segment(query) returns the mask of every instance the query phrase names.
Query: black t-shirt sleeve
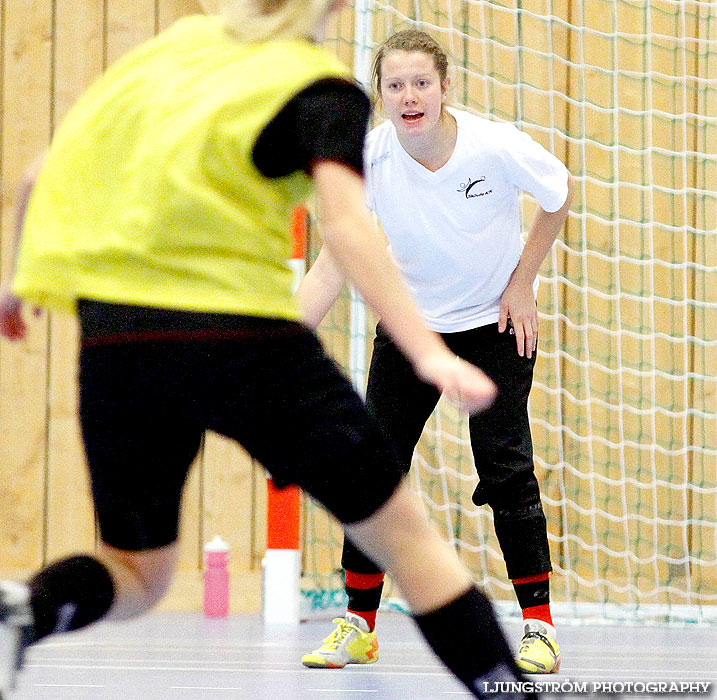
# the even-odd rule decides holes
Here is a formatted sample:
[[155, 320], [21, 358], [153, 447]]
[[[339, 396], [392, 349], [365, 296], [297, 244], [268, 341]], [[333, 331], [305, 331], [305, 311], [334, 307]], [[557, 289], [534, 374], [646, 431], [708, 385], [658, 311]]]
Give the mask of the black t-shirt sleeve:
[[282, 177], [298, 170], [310, 171], [313, 164], [321, 160], [331, 160], [343, 163], [363, 176], [363, 148], [370, 112], [370, 101], [358, 84], [339, 78], [327, 78], [313, 83], [292, 98], [260, 133], [252, 153], [253, 162], [262, 174], [270, 178]]

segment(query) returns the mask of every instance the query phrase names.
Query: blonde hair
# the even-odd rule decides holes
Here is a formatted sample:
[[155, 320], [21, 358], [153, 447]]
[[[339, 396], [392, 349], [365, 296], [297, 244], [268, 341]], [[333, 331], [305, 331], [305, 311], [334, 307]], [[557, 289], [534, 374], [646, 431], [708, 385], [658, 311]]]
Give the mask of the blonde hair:
[[393, 50], [399, 50], [407, 52], [420, 52], [432, 57], [436, 69], [439, 74], [441, 85], [445, 86], [448, 75], [448, 58], [445, 52], [435, 39], [425, 32], [415, 29], [407, 29], [396, 33], [389, 37], [376, 51], [372, 69], [372, 82], [375, 93], [376, 99], [380, 100], [381, 94], [381, 85], [383, 61], [387, 53]]
[[336, 0], [201, 0], [206, 12], [221, 15], [232, 33], [241, 41], [262, 41], [278, 39], [312, 38], [321, 19], [327, 15], [331, 7], [336, 4]]

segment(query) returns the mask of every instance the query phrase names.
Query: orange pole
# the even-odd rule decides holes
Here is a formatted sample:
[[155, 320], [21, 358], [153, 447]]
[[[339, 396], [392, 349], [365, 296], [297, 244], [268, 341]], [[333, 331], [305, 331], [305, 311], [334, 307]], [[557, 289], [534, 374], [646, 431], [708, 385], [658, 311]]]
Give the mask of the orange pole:
[[[300, 533], [300, 489], [295, 486], [290, 486], [283, 489], [278, 489], [271, 478], [267, 478], [267, 549], [281, 549], [298, 550]], [[304, 261], [306, 254], [308, 231], [308, 211], [304, 205], [298, 205], [292, 210], [291, 225], [292, 247], [292, 259]]]
[[309, 216], [307, 208], [303, 205], [297, 205], [292, 212], [291, 230], [292, 234], [292, 259], [305, 259], [307, 247], [308, 229], [308, 220]]
[[283, 489], [278, 489], [270, 477], [267, 481], [267, 549], [299, 549], [300, 525], [300, 489], [295, 486], [289, 486]]

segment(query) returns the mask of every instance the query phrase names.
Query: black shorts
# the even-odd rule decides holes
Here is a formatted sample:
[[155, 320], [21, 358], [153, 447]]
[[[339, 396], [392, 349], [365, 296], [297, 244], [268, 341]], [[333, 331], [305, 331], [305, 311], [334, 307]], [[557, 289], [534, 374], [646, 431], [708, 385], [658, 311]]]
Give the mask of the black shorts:
[[[116, 548], [135, 551], [163, 546], [176, 541], [182, 489], [190, 466], [208, 429], [236, 440], [269, 471], [278, 486], [297, 484], [345, 524], [360, 521], [373, 514], [391, 495], [403, 477], [396, 456], [340, 369], [324, 352], [316, 336], [299, 323], [257, 318], [140, 310], [143, 320], [106, 326], [103, 315], [114, 306], [85, 301], [81, 304], [82, 346], [80, 360], [80, 418], [92, 484], [92, 491], [103, 541]], [[203, 316], [220, 319], [210, 328], [196, 320]]]

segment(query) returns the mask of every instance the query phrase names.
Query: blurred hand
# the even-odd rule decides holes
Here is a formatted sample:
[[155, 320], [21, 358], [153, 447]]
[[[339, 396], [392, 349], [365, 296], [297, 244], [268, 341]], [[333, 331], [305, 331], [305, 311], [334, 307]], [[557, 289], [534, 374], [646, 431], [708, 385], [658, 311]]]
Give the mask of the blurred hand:
[[509, 326], [509, 318], [515, 335], [518, 355], [530, 358], [537, 349], [538, 331], [538, 313], [532, 284], [522, 282], [512, 279], [506, 288], [501, 298], [500, 311], [498, 326], [499, 332], [504, 333]]
[[479, 412], [489, 407], [495, 399], [497, 392], [496, 387], [486, 374], [473, 365], [446, 350], [439, 353], [435, 353], [430, 357], [423, 360], [421, 367], [417, 368], [417, 373], [423, 380], [433, 384], [445, 395], [448, 400], [459, 408], [471, 414]]

